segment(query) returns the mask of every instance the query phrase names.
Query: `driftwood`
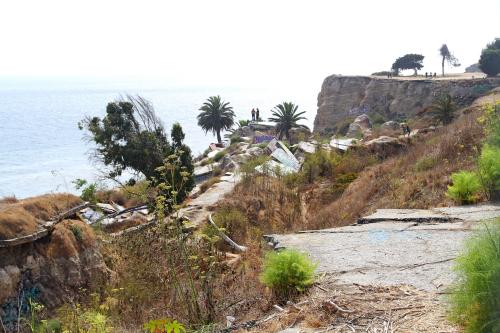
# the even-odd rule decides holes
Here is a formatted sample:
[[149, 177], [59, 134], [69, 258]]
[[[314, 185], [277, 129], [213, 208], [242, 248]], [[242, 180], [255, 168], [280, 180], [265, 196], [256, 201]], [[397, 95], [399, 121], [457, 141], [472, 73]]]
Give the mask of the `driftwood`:
[[240, 252], [244, 252], [248, 249], [244, 246], [239, 245], [231, 239], [219, 229], [219, 228], [214, 222], [212, 218], [212, 214], [209, 214], [208, 219], [211, 225], [216, 228], [216, 229], [221, 236], [231, 247]]

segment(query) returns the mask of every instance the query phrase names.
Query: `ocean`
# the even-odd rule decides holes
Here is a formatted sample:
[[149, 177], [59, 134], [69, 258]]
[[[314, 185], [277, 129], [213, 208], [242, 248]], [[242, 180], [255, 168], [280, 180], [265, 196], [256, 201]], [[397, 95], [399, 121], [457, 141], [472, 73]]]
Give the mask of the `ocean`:
[[181, 124], [186, 134], [186, 142], [191, 148], [194, 155], [201, 153], [215, 138], [210, 133], [206, 134], [198, 127], [196, 118], [200, 106], [209, 96], [218, 95], [231, 103], [238, 119], [249, 119], [251, 108], [258, 107], [263, 118], [270, 117], [270, 108], [284, 101], [292, 101], [300, 105], [300, 110], [308, 110], [306, 125], [311, 126], [316, 112], [316, 98], [319, 86], [293, 90], [265, 88], [190, 87], [161, 87], [157, 84], [148, 85], [147, 81], [140, 84], [65, 80], [58, 81], [28, 80], [0, 80], [0, 197], [14, 195], [18, 198], [23, 198], [46, 193], [61, 192], [76, 193], [72, 181], [79, 177], [93, 181], [99, 180], [99, 173], [94, 162], [88, 158], [93, 146], [84, 139], [84, 132], [78, 129], [77, 123], [86, 116], [104, 116], [107, 103], [115, 100], [126, 94], [141, 95], [152, 102], [156, 112], [162, 120], [167, 131], [175, 121]]

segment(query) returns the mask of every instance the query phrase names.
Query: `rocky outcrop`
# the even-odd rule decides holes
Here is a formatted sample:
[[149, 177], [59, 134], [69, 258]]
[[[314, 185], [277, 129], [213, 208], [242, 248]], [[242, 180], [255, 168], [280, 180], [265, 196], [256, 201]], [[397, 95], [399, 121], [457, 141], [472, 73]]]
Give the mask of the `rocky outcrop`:
[[450, 80], [398, 79], [388, 79], [358, 76], [345, 76], [331, 75], [324, 80], [321, 91], [318, 97], [318, 110], [314, 124], [314, 131], [327, 134], [337, 132], [342, 129], [347, 132], [349, 124], [358, 116], [364, 114], [370, 117], [381, 117], [387, 121], [390, 120], [401, 121], [413, 116], [429, 107], [437, 97], [447, 93], [453, 96], [458, 106], [467, 106], [484, 93], [500, 85], [500, 78]]
[[0, 248], [0, 316], [4, 323], [8, 326], [13, 315], [17, 317], [17, 303], [20, 299], [26, 304], [28, 298], [43, 304], [48, 308], [52, 309], [67, 302], [78, 298], [83, 290], [91, 290], [105, 282], [109, 276], [107, 267], [96, 243], [93, 230], [83, 222], [66, 220], [58, 224], [50, 235], [34, 242], [12, 247]]

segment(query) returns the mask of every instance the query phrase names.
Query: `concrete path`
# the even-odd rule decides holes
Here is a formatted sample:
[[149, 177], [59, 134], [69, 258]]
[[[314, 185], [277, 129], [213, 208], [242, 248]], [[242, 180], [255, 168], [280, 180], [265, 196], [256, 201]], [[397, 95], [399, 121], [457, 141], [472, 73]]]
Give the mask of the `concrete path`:
[[319, 265], [317, 271], [331, 274], [340, 284], [352, 284], [389, 286], [394, 285], [410, 285], [426, 291], [441, 291], [448, 287], [454, 278], [452, 270], [453, 261], [462, 249], [463, 242], [471, 233], [472, 229], [481, 225], [474, 221], [500, 217], [500, 205], [476, 206], [445, 208], [430, 210], [379, 210], [374, 214], [360, 219], [361, 224], [337, 228], [302, 232], [294, 234], [268, 236], [277, 248], [294, 248], [308, 252]]
[[205, 192], [194, 198], [189, 200], [184, 208], [179, 210], [179, 214], [189, 219], [191, 227], [198, 227], [201, 223], [205, 222], [208, 216], [210, 207], [216, 204], [227, 194], [231, 192], [239, 181], [239, 176], [237, 172], [231, 173], [227, 172], [224, 176], [220, 177], [220, 182], [216, 183]]

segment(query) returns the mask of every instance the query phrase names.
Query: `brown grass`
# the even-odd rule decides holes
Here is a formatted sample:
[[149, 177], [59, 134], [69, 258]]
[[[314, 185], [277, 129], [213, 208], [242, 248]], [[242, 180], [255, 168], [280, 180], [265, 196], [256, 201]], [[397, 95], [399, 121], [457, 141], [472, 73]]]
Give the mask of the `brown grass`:
[[83, 222], [78, 220], [66, 220], [56, 225], [56, 226], [50, 237], [50, 241], [46, 249], [47, 256], [51, 258], [57, 258], [61, 257], [68, 258], [76, 256], [79, 253], [86, 248], [94, 246], [95, 242], [95, 236], [92, 228]]
[[[416, 138], [411, 147], [404, 153], [389, 159], [360, 173], [358, 178], [347, 189], [339, 199], [327, 206], [313, 213], [309, 217], [310, 225], [317, 228], [346, 225], [354, 222], [357, 218], [378, 208], [429, 208], [435, 206], [445, 205], [450, 203], [445, 195], [450, 179], [451, 173], [464, 169], [472, 169], [474, 165], [474, 160], [483, 137], [483, 131], [481, 126], [477, 121], [479, 112], [472, 112], [463, 116], [452, 124], [424, 137]], [[424, 159], [436, 159], [434, 163], [422, 163]], [[415, 165], [428, 165], [420, 170]]]
[[81, 199], [71, 194], [50, 194], [16, 201], [10, 199], [11, 203], [5, 204], [0, 208], [0, 239], [8, 239], [16, 237], [28, 235], [38, 230], [40, 225], [43, 221], [47, 221], [56, 216], [60, 213], [81, 203]]

